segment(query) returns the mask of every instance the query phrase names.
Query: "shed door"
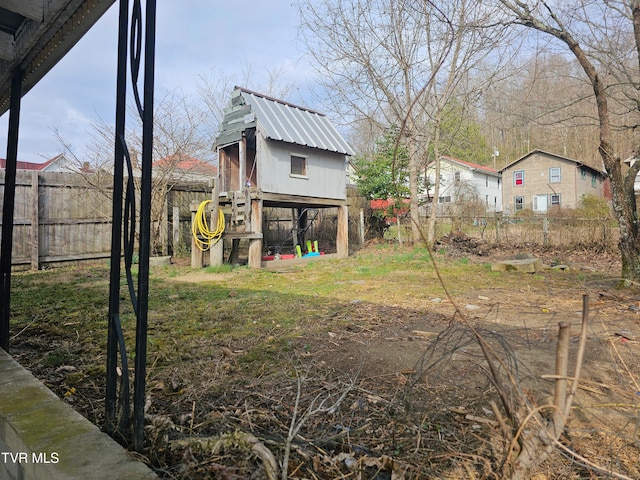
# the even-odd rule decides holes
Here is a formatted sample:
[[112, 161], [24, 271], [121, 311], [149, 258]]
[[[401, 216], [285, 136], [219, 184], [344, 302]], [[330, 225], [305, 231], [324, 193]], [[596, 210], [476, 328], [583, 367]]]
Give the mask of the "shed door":
[[535, 195], [533, 199], [533, 211], [538, 212], [542, 213], [547, 212], [548, 206], [547, 201], [547, 197], [546, 193], [541, 195]]

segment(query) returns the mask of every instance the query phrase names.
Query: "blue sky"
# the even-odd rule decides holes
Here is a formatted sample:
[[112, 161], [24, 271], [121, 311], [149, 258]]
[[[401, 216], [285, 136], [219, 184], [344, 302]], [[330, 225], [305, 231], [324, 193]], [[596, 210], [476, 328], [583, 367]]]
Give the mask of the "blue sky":
[[[299, 53], [296, 43], [298, 16], [292, 0], [285, 0], [225, 2], [212, 0], [188, 0], [184, 2], [161, 0], [158, 5], [156, 52], [156, 98], [162, 97], [163, 92], [180, 89], [186, 94], [197, 95], [196, 81], [199, 76], [221, 71], [226, 75], [239, 75], [249, 64], [259, 84], [261, 75], [265, 76], [268, 69], [284, 71], [282, 81], [293, 85], [299, 89], [290, 100], [296, 103], [308, 103], [301, 92], [308, 91], [311, 74], [309, 67]], [[22, 99], [18, 156], [21, 161], [42, 162], [60, 153], [62, 149], [52, 130], [57, 128], [65, 140], [79, 151], [87, 140], [87, 132], [91, 123], [99, 118], [112, 124], [115, 113], [115, 85], [118, 1], [111, 8], [56, 67]], [[7, 113], [0, 118], [0, 157], [6, 157]], [[248, 88], [259, 89], [258, 85], [242, 85]]]

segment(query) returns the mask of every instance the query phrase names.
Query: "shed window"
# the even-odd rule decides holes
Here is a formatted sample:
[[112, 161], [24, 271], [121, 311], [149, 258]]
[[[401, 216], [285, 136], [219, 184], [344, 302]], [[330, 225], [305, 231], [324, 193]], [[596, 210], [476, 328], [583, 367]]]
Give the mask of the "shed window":
[[299, 156], [295, 155], [291, 155], [291, 169], [290, 171], [291, 175], [302, 176], [307, 176], [306, 165], [306, 157]]
[[523, 186], [524, 184], [524, 170], [514, 171], [514, 185], [517, 186]]
[[561, 168], [559, 167], [553, 167], [549, 169], [549, 182], [552, 183], [560, 183], [561, 181]]

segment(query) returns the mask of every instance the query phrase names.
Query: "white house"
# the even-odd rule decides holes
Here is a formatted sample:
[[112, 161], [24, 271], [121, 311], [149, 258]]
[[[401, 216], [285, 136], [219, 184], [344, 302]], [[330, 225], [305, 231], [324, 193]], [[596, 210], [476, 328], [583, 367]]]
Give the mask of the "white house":
[[[91, 167], [87, 164], [79, 165], [66, 157], [64, 154], [60, 154], [42, 163], [17, 161], [17, 169], [22, 170], [33, 170], [47, 172], [83, 173], [91, 173]], [[2, 169], [6, 168], [6, 159], [0, 159], [0, 168]]]
[[[483, 204], [488, 212], [502, 212], [502, 177], [499, 172], [489, 167], [476, 164], [451, 157], [443, 156], [440, 160], [440, 170], [438, 204], [454, 204], [474, 202]], [[436, 180], [435, 175], [435, 162], [431, 162], [427, 167], [426, 174], [428, 181], [428, 190], [425, 196], [432, 197]]]

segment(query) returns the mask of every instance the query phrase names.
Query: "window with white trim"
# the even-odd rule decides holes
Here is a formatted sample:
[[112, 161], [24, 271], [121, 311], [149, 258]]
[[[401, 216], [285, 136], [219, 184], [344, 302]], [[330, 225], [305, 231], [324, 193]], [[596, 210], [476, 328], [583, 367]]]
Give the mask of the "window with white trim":
[[555, 206], [560, 207], [560, 194], [551, 194], [550, 197], [550, 204], [552, 207]]
[[561, 181], [561, 168], [559, 167], [551, 167], [549, 170], [549, 183], [560, 183]]
[[513, 175], [514, 177], [514, 186], [523, 186], [524, 184], [524, 170], [520, 170], [518, 171], [514, 171]]
[[515, 211], [519, 211], [524, 209], [524, 197], [522, 196], [518, 196], [514, 197], [514, 209]]

